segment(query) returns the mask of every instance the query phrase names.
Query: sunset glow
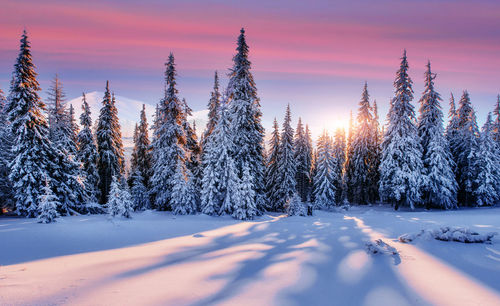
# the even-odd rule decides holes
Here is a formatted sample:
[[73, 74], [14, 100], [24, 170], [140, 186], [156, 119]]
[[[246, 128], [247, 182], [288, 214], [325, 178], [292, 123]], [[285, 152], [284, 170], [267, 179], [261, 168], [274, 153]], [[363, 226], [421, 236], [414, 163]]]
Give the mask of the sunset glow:
[[[431, 60], [438, 75], [437, 88], [446, 102], [451, 91], [458, 95], [465, 89], [469, 90], [473, 104], [477, 106], [478, 120], [484, 122], [487, 112], [492, 109], [499, 89], [500, 51], [500, 5], [498, 1], [480, 1], [481, 5], [468, 1], [432, 1], [404, 2], [392, 0], [351, 2], [347, 1], [315, 1], [311, 3], [300, 1], [255, 1], [251, 4], [222, 1], [195, 1], [183, 2], [143, 1], [140, 5], [132, 1], [4, 1], [0, 13], [2, 28], [0, 35], [0, 88], [7, 90], [21, 32], [25, 26], [30, 33], [42, 87], [46, 90], [54, 73], [59, 73], [70, 98], [78, 97], [81, 92], [101, 91], [106, 79], [113, 79], [116, 94], [155, 105], [162, 95], [163, 65], [170, 51], [175, 53], [178, 65], [180, 94], [185, 97], [195, 111], [205, 109], [212, 83], [213, 70], [219, 70], [223, 76], [231, 65], [235, 35], [243, 25], [247, 30], [250, 52], [264, 114], [263, 125], [269, 130], [274, 117], [282, 118], [287, 103], [291, 103], [292, 113], [300, 114], [316, 136], [323, 127], [315, 118], [326, 106], [331, 116], [348, 117], [349, 111], [357, 108], [363, 82], [367, 80], [372, 98], [379, 101], [381, 122], [385, 120], [389, 100], [393, 94], [392, 82], [403, 48], [408, 50], [410, 70], [415, 86], [415, 104], [423, 88], [423, 73], [427, 59]], [[328, 128], [339, 125], [327, 123]]]

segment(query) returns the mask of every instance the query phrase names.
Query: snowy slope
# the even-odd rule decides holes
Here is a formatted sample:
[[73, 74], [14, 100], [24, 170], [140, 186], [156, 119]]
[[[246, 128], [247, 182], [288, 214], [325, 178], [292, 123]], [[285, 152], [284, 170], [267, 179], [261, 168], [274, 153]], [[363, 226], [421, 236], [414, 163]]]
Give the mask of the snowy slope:
[[[496, 236], [491, 244], [468, 244], [421, 239], [408, 245], [397, 241], [399, 235], [441, 225], [468, 226], [477, 231], [500, 231], [500, 208], [436, 212], [393, 212], [387, 207], [356, 207], [344, 214], [319, 212], [313, 217], [286, 217], [273, 214], [264, 216], [253, 222], [238, 222], [229, 217], [189, 216], [174, 216], [166, 212], [147, 212], [135, 214], [133, 219], [108, 221], [104, 215], [60, 218], [56, 224], [41, 225], [30, 219], [0, 218], [0, 240], [4, 246], [0, 252], [0, 304], [15, 305], [32, 304], [113, 305], [380, 305], [499, 305], [500, 239]], [[365, 244], [378, 239], [396, 249], [398, 253], [372, 255], [365, 252]]]

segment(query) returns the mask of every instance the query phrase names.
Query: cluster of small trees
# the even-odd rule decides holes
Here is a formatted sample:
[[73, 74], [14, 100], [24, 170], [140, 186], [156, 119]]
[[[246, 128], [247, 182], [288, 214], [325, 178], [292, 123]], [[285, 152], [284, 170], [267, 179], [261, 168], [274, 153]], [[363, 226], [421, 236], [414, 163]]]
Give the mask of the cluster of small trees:
[[61, 81], [56, 77], [49, 92], [48, 109], [37, 94], [40, 90], [26, 32], [22, 35], [20, 51], [15, 67], [8, 98], [0, 90], [0, 182], [1, 206], [14, 209], [20, 215], [40, 218], [41, 222], [50, 222], [59, 215], [108, 212], [112, 216], [130, 217], [130, 211], [147, 209], [170, 210], [177, 214], [191, 214], [200, 212], [211, 215], [230, 215], [240, 220], [250, 219], [267, 211], [287, 211], [289, 215], [305, 215], [305, 201], [318, 209], [328, 209], [347, 203], [367, 204], [381, 201], [412, 207], [418, 205], [448, 209], [466, 205], [493, 205], [500, 195], [500, 95], [494, 112], [495, 122], [490, 115], [480, 133], [468, 94], [465, 90], [456, 111], [452, 95], [449, 125], [444, 130], [440, 98], [434, 87], [435, 76], [428, 63], [418, 120], [411, 102], [413, 93], [405, 50], [394, 84], [395, 96], [391, 101], [385, 132], [379, 125], [376, 101], [370, 103], [368, 87], [365, 82], [356, 120], [351, 119], [348, 134], [341, 128], [332, 137], [325, 131], [320, 137], [314, 150], [308, 125], [304, 126], [300, 118], [295, 132], [291, 125], [291, 111], [288, 105], [281, 131], [275, 118], [268, 151], [264, 150], [264, 130], [261, 123], [260, 104], [248, 57], [249, 50], [243, 28], [239, 36], [227, 87], [221, 91], [217, 72], [208, 106], [209, 116], [206, 128], [198, 141], [195, 126], [187, 121], [192, 112], [185, 100], [179, 97], [175, 59], [171, 53], [166, 64], [164, 96], [157, 105], [150, 141], [148, 124], [144, 105], [134, 132], [134, 145], [130, 168], [127, 175], [115, 98], [107, 83], [97, 124], [93, 128], [89, 107], [84, 94], [79, 127], [76, 123], [72, 106], [66, 107]]

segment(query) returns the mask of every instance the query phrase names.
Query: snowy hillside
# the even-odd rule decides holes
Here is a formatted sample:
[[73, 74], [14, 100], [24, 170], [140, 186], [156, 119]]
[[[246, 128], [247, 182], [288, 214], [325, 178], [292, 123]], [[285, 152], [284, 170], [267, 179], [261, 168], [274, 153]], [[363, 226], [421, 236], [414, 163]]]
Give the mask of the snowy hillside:
[[[63, 217], [56, 223], [45, 225], [38, 224], [32, 219], [0, 218], [0, 242], [10, 247], [0, 252], [0, 304], [13, 305], [38, 304], [109, 305], [363, 305], [500, 305], [500, 238], [496, 235], [490, 244], [469, 244], [421, 238], [407, 244], [396, 240], [399, 235], [445, 226], [465, 226], [481, 233], [495, 231], [500, 233], [500, 208], [448, 211], [395, 212], [389, 207], [353, 207], [345, 213], [317, 212], [314, 217], [287, 217], [276, 214], [265, 215], [252, 222], [238, 222], [229, 217], [189, 216], [174, 216], [166, 212], [148, 211], [134, 214], [131, 220], [115, 219], [111, 222], [103, 215]], [[382, 249], [376, 255], [367, 250], [366, 243]]]
[[[148, 122], [151, 128], [152, 121], [156, 106], [148, 104], [144, 102], [120, 96], [115, 97], [117, 102], [116, 104], [121, 125], [122, 137], [132, 139], [135, 124], [139, 121], [139, 114], [144, 103], [146, 106], [146, 111], [148, 118]], [[102, 101], [104, 94], [103, 92], [94, 91], [85, 94], [88, 103], [91, 108], [93, 122], [95, 122], [99, 115], [99, 111], [102, 106]], [[188, 118], [190, 122], [195, 121], [198, 128], [198, 132], [202, 131], [206, 125], [208, 110], [201, 110], [199, 111], [193, 111], [193, 117]], [[72, 104], [75, 109], [76, 117], [78, 119], [82, 111], [81, 107], [82, 103], [82, 96], [70, 100], [66, 103]], [[124, 146], [129, 145], [129, 141], [124, 141]]]

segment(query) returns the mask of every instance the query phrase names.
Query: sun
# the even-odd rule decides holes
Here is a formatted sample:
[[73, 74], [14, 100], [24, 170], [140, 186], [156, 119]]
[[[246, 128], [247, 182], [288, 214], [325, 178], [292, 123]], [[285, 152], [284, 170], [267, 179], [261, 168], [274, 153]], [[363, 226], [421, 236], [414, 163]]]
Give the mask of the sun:
[[340, 116], [335, 116], [337, 117], [332, 117], [327, 121], [324, 123], [324, 127], [328, 132], [330, 135], [334, 135], [337, 130], [340, 129], [344, 129], [347, 134], [349, 127], [349, 118], [344, 118]]

